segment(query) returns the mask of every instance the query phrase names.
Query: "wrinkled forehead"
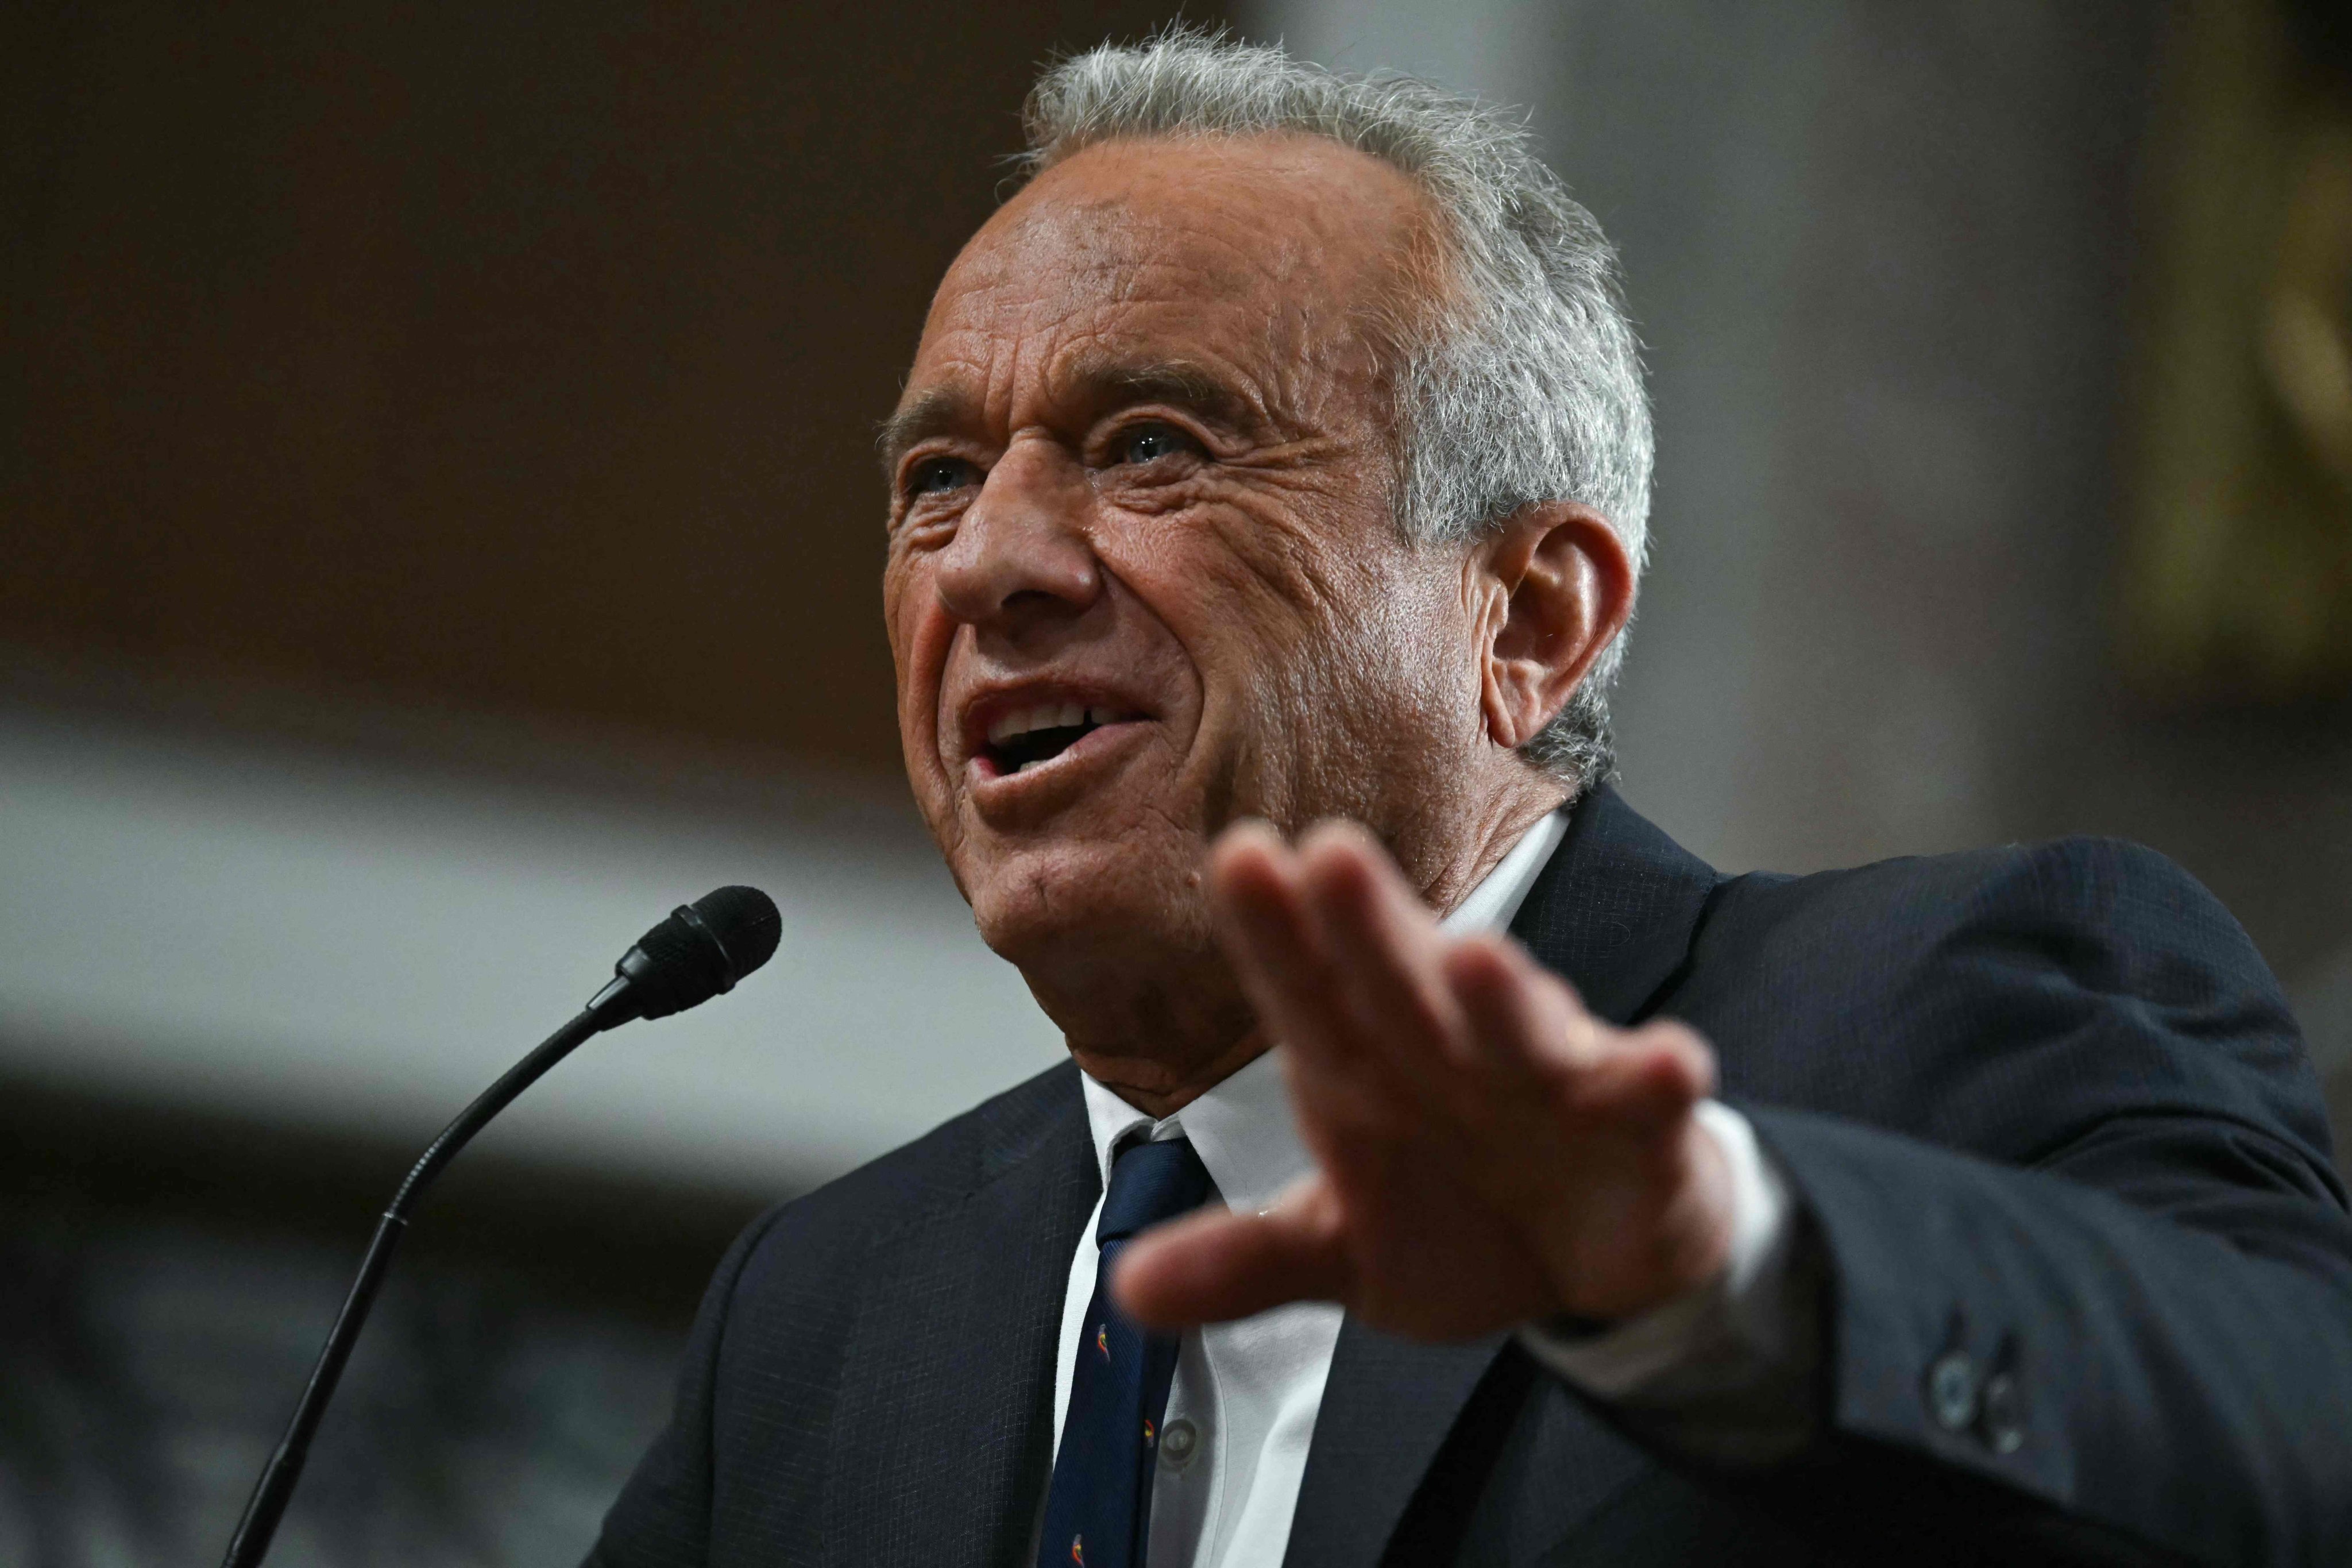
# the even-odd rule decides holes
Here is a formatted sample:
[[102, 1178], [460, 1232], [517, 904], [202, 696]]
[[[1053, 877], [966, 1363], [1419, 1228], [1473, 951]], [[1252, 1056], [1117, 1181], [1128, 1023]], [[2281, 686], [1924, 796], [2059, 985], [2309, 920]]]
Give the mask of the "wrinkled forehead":
[[1409, 177], [1363, 154], [1317, 138], [1203, 138], [1113, 142], [1080, 153], [1047, 170], [996, 214], [958, 257], [935, 297], [908, 389], [910, 399], [944, 376], [981, 383], [971, 389], [995, 401], [1045, 380], [1066, 360], [1132, 359], [1217, 364], [1266, 384], [1267, 394], [1305, 378], [1367, 374], [1427, 223], [1423, 197]]
[[1288, 319], [1328, 316], [1332, 284], [1308, 265], [1294, 235], [1239, 233], [1228, 211], [1186, 210], [1166, 198], [1139, 203], [1112, 193], [1057, 191], [1048, 185], [998, 215], [961, 253], [936, 293], [926, 325], [925, 341], [957, 334], [983, 334], [1014, 345], [1039, 332], [1127, 333], [1179, 328], [1189, 321], [1203, 331], [1251, 310]]

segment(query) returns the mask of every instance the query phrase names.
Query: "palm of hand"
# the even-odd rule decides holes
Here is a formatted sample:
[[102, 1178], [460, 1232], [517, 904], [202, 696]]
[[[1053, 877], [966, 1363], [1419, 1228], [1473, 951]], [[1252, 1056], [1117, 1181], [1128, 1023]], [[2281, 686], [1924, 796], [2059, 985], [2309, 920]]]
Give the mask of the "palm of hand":
[[1285, 1046], [1295, 1113], [1318, 1170], [1263, 1215], [1204, 1215], [1139, 1239], [1124, 1260], [1118, 1289], [1131, 1310], [1167, 1326], [1247, 1315], [1292, 1299], [1339, 1300], [1368, 1324], [1416, 1338], [1450, 1341], [1563, 1312], [1602, 1319], [1629, 1315], [1683, 1292], [1714, 1274], [1727, 1249], [1729, 1201], [1720, 1155], [1692, 1111], [1712, 1086], [1712, 1057], [1693, 1034], [1671, 1023], [1619, 1032], [1586, 1015], [1570, 989], [1505, 939], [1445, 937], [1368, 835], [1338, 824], [1314, 830], [1295, 852], [1264, 827], [1238, 828], [1221, 843], [1213, 871], [1223, 936], [1265, 1028]]

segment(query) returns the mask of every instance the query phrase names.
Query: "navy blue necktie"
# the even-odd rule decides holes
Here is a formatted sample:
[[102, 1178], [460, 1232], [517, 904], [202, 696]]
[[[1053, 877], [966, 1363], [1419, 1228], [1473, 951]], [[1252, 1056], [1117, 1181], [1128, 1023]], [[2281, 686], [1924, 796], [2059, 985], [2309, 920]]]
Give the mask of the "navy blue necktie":
[[1039, 1568], [1141, 1568], [1145, 1563], [1154, 1460], [1180, 1343], [1172, 1337], [1148, 1335], [1110, 1304], [1108, 1286], [1115, 1258], [1136, 1232], [1201, 1205], [1210, 1187], [1209, 1176], [1188, 1140], [1132, 1143], [1117, 1155], [1097, 1231], [1100, 1258], [1095, 1289], [1076, 1347], [1068, 1407], [1051, 1481], [1038, 1559]]

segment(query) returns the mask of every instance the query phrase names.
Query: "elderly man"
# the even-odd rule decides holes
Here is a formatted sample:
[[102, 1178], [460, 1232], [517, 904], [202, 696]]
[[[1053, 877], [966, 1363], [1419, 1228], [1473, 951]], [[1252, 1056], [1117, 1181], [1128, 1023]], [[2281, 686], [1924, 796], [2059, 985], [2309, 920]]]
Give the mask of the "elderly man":
[[1606, 703], [1640, 574], [1651, 451], [1638, 360], [1604, 240], [1506, 120], [1415, 83], [1348, 81], [1260, 50], [1182, 32], [1055, 67], [1030, 102], [1031, 180], [971, 241], [940, 285], [884, 447], [891, 493], [884, 596], [913, 790], [990, 946], [1019, 966], [1074, 1059], [760, 1222], [720, 1265], [689, 1348], [675, 1419], [614, 1509], [592, 1562], [620, 1567], [796, 1563], [1141, 1565], [2352, 1561], [2352, 1228], [2295, 1028], [2251, 944], [2207, 893], [2150, 853], [2095, 841], [1901, 862], [1803, 879], [1718, 876], [1643, 822], [1611, 790]]

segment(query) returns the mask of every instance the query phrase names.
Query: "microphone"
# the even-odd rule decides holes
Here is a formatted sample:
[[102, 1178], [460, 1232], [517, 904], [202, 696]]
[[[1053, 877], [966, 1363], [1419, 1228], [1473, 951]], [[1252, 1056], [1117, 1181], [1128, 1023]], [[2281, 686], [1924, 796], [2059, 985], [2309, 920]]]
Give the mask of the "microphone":
[[644, 935], [615, 964], [615, 976], [577, 1015], [494, 1083], [440, 1133], [408, 1173], [383, 1214], [284, 1436], [263, 1471], [224, 1560], [224, 1568], [253, 1568], [262, 1562], [303, 1468], [314, 1433], [382, 1284], [392, 1255], [424, 1191], [464, 1146], [498, 1113], [565, 1056], [594, 1035], [635, 1019], [667, 1017], [726, 992], [771, 959], [780, 942], [782, 916], [767, 894], [748, 887], [729, 885], [677, 910]]

